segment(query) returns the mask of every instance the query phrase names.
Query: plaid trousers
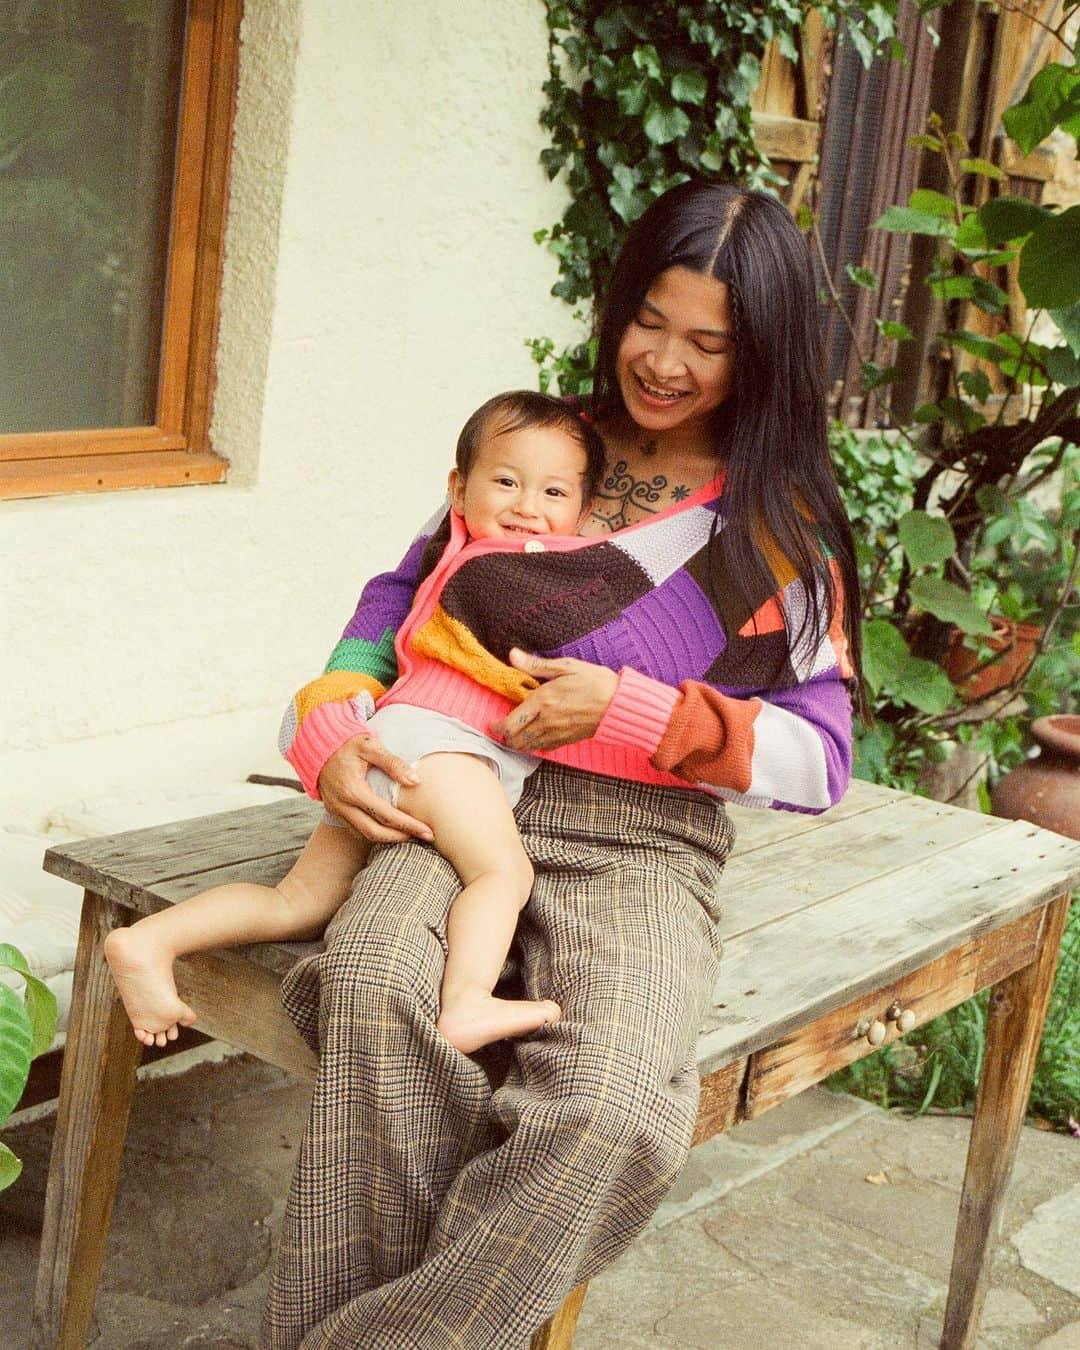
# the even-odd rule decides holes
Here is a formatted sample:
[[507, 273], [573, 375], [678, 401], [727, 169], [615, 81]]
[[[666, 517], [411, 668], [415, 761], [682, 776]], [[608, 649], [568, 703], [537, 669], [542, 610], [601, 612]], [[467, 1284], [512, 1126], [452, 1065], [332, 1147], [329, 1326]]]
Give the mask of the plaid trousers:
[[328, 930], [326, 950], [297, 965], [284, 982], [285, 1007], [320, 1057], [320, 1070], [288, 1201], [263, 1329], [266, 1350], [325, 1348], [519, 1350], [574, 1286], [596, 1273], [629, 1246], [672, 1185], [686, 1160], [698, 1105], [696, 1039], [718, 967], [715, 889], [734, 834], [722, 805], [702, 793], [623, 783], [545, 763], [531, 778], [515, 814], [537, 877], [531, 900], [521, 916], [514, 951], [526, 997], [556, 999], [564, 1019], [507, 1045], [508, 1068], [494, 1091], [483, 1065], [452, 1047], [434, 1028], [446, 945], [446, 913], [461, 883], [433, 847], [411, 842], [378, 849]]

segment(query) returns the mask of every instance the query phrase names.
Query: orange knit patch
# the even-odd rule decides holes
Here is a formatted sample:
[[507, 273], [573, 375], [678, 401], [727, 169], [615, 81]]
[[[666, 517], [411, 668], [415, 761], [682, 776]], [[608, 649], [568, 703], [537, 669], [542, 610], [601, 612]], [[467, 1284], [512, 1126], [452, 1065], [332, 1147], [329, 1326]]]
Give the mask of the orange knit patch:
[[355, 672], [339, 670], [324, 675], [304, 686], [295, 696], [298, 726], [315, 707], [328, 702], [343, 702], [366, 690], [376, 699], [386, 692], [385, 687], [380, 682], [369, 676]]
[[417, 655], [435, 660], [462, 672], [485, 687], [497, 692], [515, 704], [522, 702], [529, 693], [540, 686], [536, 679], [500, 661], [482, 646], [471, 631], [463, 624], [449, 615], [441, 606], [437, 606], [428, 620], [416, 630], [410, 645]]
[[754, 745], [754, 723], [762, 704], [758, 698], [745, 700], [728, 696], [705, 685], [685, 680], [680, 686], [683, 697], [652, 759], [653, 766], [691, 782], [708, 782], [744, 793], [751, 788]]
[[747, 621], [739, 630], [739, 636], [749, 638], [771, 632], [784, 631], [785, 627], [783, 614], [777, 596], [768, 599]]
[[839, 563], [834, 559], [829, 561], [829, 569], [832, 577], [835, 600], [835, 607], [828, 635], [837, 657], [837, 661], [841, 677], [845, 679], [853, 677], [855, 672], [850, 659], [848, 639], [844, 630], [844, 593]]

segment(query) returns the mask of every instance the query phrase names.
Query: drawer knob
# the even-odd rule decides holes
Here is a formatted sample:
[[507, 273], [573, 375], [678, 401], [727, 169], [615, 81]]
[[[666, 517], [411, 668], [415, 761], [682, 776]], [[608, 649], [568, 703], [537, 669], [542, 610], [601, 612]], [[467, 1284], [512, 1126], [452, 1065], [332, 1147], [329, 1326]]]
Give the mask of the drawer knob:
[[916, 1024], [916, 1015], [914, 1011], [910, 1009], [905, 1009], [900, 1012], [896, 1020], [898, 1030], [902, 1035], [911, 1030]]
[[882, 1044], [886, 1036], [886, 1026], [882, 1021], [875, 1019], [871, 1024], [866, 1034], [866, 1038], [871, 1045], [878, 1046]]

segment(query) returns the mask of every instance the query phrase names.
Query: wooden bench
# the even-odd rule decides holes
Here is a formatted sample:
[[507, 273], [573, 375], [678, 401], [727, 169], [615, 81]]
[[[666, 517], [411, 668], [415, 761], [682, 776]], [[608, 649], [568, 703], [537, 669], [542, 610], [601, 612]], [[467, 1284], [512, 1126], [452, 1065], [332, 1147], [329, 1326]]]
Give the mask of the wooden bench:
[[[1004, 821], [856, 782], [842, 803], [824, 816], [736, 811], [741, 838], [724, 877], [726, 957], [698, 1049], [703, 1086], [695, 1143], [763, 1112], [917, 1025], [992, 985], [984, 1062], [961, 1200], [943, 1338], [947, 1350], [973, 1346], [985, 1292], [987, 1266], [1018, 1141], [1072, 886], [1080, 879], [1080, 844], [1022, 822]], [[246, 878], [272, 883], [285, 872], [318, 815], [317, 805], [297, 799], [51, 849], [44, 867], [86, 888], [72, 1009], [49, 1176], [32, 1339], [37, 1350], [82, 1347], [89, 1327], [140, 1052], [112, 986], [101, 954], [109, 929], [227, 879]], [[280, 978], [306, 948], [283, 944], [189, 957], [178, 964], [180, 992], [197, 1009], [200, 1029], [300, 1075], [312, 1076], [316, 1060], [294, 1031], [277, 1001]], [[570, 1346], [583, 1286], [533, 1339], [534, 1350]]]

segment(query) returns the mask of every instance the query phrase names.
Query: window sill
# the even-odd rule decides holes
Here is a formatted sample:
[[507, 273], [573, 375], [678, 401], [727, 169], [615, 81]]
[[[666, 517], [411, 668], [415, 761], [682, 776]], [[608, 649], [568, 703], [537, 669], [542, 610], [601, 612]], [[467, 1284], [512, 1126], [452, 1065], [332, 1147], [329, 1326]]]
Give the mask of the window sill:
[[216, 483], [225, 480], [229, 465], [227, 460], [209, 451], [162, 450], [155, 451], [16, 460], [0, 463], [0, 500], [65, 494]]

